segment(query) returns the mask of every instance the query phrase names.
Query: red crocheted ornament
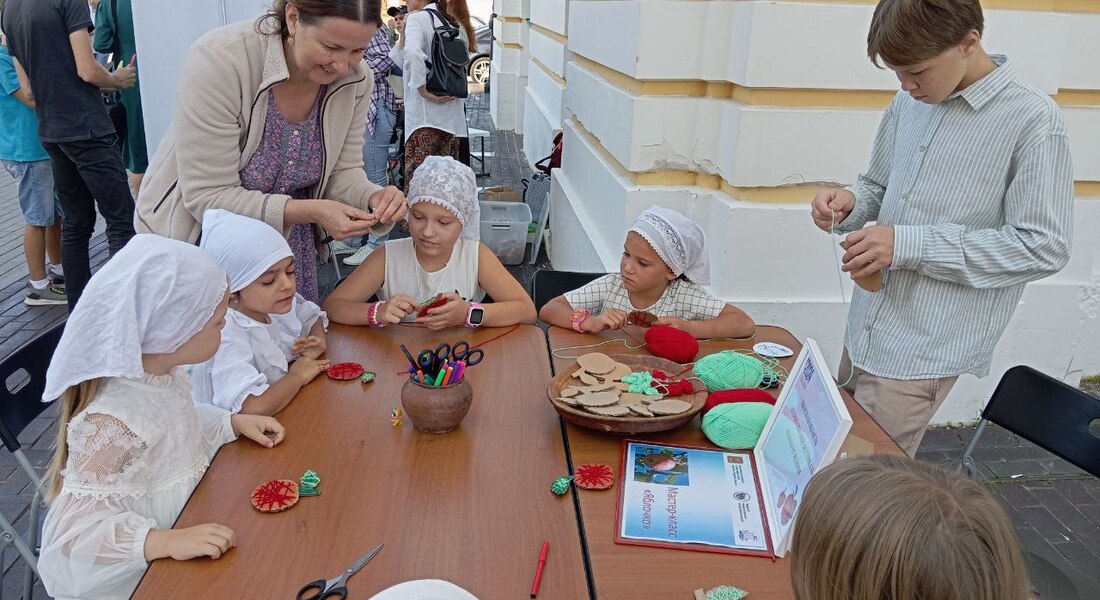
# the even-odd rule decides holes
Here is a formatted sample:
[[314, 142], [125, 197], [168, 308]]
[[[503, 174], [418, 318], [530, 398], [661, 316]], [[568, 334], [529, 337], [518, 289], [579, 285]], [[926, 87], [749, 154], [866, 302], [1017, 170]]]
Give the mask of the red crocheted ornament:
[[697, 340], [689, 334], [681, 330], [666, 325], [655, 325], [646, 330], [644, 337], [650, 351], [653, 355], [679, 363], [685, 363], [692, 362], [698, 354], [700, 346]]
[[702, 410], [701, 414], [704, 415], [716, 406], [727, 403], [744, 402], [761, 402], [774, 405], [777, 400], [768, 393], [761, 389], [736, 389], [717, 391], [709, 394]]
[[685, 380], [672, 381], [670, 375], [660, 370], [654, 370], [650, 372], [654, 379], [651, 385], [660, 390], [665, 397], [677, 397], [694, 392], [694, 387], [691, 381]]
[[251, 496], [251, 503], [256, 510], [266, 513], [272, 513], [284, 511], [295, 505], [299, 499], [298, 485], [295, 481], [286, 479], [275, 479], [263, 483], [254, 490]]
[[331, 364], [326, 371], [329, 378], [336, 380], [349, 380], [356, 379], [363, 375], [365, 371], [364, 365], [352, 362]]
[[603, 490], [612, 487], [614, 480], [614, 472], [610, 466], [603, 464], [598, 464], [591, 463], [578, 465], [574, 474], [574, 483], [581, 488], [591, 490]]

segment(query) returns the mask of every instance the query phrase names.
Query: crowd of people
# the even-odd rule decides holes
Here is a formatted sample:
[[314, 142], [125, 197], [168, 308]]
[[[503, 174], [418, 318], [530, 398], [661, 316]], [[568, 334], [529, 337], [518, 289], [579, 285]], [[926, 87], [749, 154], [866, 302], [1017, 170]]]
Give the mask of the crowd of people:
[[[48, 372], [44, 400], [61, 402], [59, 441], [48, 475], [50, 494], [39, 568], [48, 592], [59, 598], [126, 598], [152, 560], [221, 556], [236, 544], [233, 530], [223, 523], [171, 528], [217, 448], [243, 435], [270, 449], [284, 438], [276, 416], [324, 367], [328, 323], [381, 328], [413, 321], [433, 330], [543, 322], [585, 333], [619, 329], [636, 310], [698, 338], [745, 338], [756, 326], [747, 313], [713, 295], [704, 229], [679, 211], [652, 205], [624, 232], [619, 271], [555, 298], [537, 313], [530, 296], [479, 238], [480, 213], [476, 178], [460, 151], [467, 132], [464, 99], [426, 89], [434, 31], [441, 26], [457, 28], [468, 47], [476, 43], [465, 0], [412, 0], [384, 8], [378, 0], [275, 0], [261, 18], [212, 30], [194, 43], [183, 61], [173, 122], [150, 160], [146, 161], [131, 0], [101, 0], [92, 13], [84, 0], [6, 0], [0, 6], [1, 159], [18, 183], [29, 275], [28, 304], [68, 303], [71, 314]], [[993, 351], [1027, 282], [1056, 272], [1068, 262], [1073, 200], [1071, 165], [1061, 112], [1048, 96], [1017, 78], [1007, 57], [984, 52], [984, 17], [978, 0], [880, 0], [868, 33], [868, 57], [896, 73], [902, 87], [883, 115], [868, 168], [851, 187], [820, 192], [811, 204], [812, 220], [824, 231], [846, 233], [843, 270], [857, 280], [880, 275], [882, 288], [854, 293], [839, 376], [844, 386], [910, 457], [959, 374], [987, 375]], [[844, 459], [818, 473], [806, 491], [792, 546], [792, 586], [801, 600], [1022, 600], [1030, 596], [1020, 551], [1005, 514], [983, 487], [909, 458]], [[331, 238], [360, 241], [355, 271], [325, 299], [316, 275]], [[87, 251], [98, 207], [106, 222], [111, 258], [93, 277]], [[395, 187], [388, 165], [396, 129], [403, 131], [404, 183]], [[112, 121], [103, 93], [118, 91], [125, 116]], [[396, 223], [407, 228], [407, 239], [386, 239]]]

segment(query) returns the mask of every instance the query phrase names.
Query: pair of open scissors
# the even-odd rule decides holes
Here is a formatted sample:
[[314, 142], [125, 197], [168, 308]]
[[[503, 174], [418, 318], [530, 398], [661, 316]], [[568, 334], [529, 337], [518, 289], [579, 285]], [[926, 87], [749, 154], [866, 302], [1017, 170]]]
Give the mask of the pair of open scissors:
[[418, 356], [418, 365], [426, 372], [438, 372], [439, 368], [449, 362], [465, 362], [466, 366], [473, 366], [478, 364], [484, 359], [484, 352], [480, 349], [472, 349], [467, 341], [460, 341], [452, 345], [443, 343], [434, 350], [423, 350]]
[[[382, 548], [384, 544], [379, 544], [352, 564], [338, 577], [326, 580], [317, 580], [304, 585], [297, 595], [297, 600], [319, 600], [333, 596], [336, 596], [343, 600], [347, 598], [347, 592], [346, 581], [370, 561]], [[309, 595], [306, 594], [312, 591]]]

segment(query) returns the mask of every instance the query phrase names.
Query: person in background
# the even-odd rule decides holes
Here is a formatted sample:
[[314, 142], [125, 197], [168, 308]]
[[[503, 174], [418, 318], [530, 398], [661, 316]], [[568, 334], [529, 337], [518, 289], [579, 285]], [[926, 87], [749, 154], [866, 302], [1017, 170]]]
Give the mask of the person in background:
[[[97, 52], [113, 52], [112, 59], [117, 64], [128, 65], [136, 59], [136, 45], [132, 9], [132, 0], [102, 0], [96, 12], [93, 45]], [[139, 80], [135, 78], [135, 86], [120, 91], [121, 103], [125, 110], [126, 125], [121, 147], [125, 164], [130, 174], [130, 185], [134, 195], [138, 193], [148, 162]]]
[[86, 0], [8, 0], [5, 5], [3, 26], [17, 72], [24, 70], [35, 99], [39, 136], [50, 157], [54, 180], [63, 213], [61, 247], [69, 311], [74, 309], [91, 275], [89, 245], [95, 224], [97, 206], [106, 221], [106, 235], [111, 256], [117, 254], [134, 234], [134, 202], [116, 144], [117, 136], [102, 100], [101, 89], [115, 90], [133, 87], [136, 76], [134, 67], [129, 66], [109, 72], [94, 60], [89, 32], [93, 29]]
[[16, 182], [20, 207], [24, 218], [23, 250], [29, 273], [28, 289], [24, 302], [29, 306], [67, 304], [64, 287], [63, 269], [60, 264], [60, 233], [61, 211], [57, 200], [49, 158], [38, 137], [33, 95], [28, 85], [20, 81], [9, 53], [4, 35], [0, 32], [0, 87], [4, 93], [0, 97], [0, 161]]

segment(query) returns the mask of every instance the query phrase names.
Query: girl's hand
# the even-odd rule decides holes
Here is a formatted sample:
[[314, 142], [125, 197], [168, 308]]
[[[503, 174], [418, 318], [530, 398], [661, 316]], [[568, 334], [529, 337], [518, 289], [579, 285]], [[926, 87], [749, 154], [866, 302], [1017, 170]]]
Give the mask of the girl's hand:
[[453, 96], [442, 96], [434, 94], [426, 90], [426, 86], [422, 86], [418, 90], [421, 96], [430, 101], [441, 103], [449, 102], [456, 98]]
[[692, 322], [684, 319], [673, 317], [660, 317], [652, 325], [664, 325], [678, 329], [695, 336], [693, 329], [694, 329]]
[[395, 324], [400, 322], [404, 317], [418, 309], [418, 302], [409, 296], [402, 294], [396, 294], [380, 306], [375, 317], [379, 321], [388, 324]]
[[589, 317], [581, 323], [581, 328], [586, 331], [595, 333], [607, 330], [616, 330], [621, 328], [627, 323], [628, 315], [625, 311], [618, 309], [608, 309], [599, 315]]
[[263, 446], [270, 448], [281, 443], [285, 435], [285, 428], [273, 417], [261, 415], [241, 414], [233, 414], [231, 418], [231, 424], [235, 434], [244, 436]]
[[149, 531], [145, 541], [144, 552], [147, 561], [163, 558], [171, 558], [177, 560], [186, 560], [206, 556], [216, 560], [230, 549], [238, 545], [234, 531], [221, 524], [208, 523], [183, 529], [153, 529]]
[[448, 292], [439, 295], [448, 301], [443, 305], [429, 310], [427, 316], [423, 318], [418, 318], [418, 322], [423, 324], [431, 330], [438, 330], [465, 325], [469, 310], [470, 304], [462, 299], [459, 295], [453, 292]]
[[291, 349], [291, 354], [297, 354], [308, 358], [317, 359], [325, 352], [327, 345], [325, 340], [316, 336], [297, 337]]
[[318, 359], [307, 356], [303, 356], [289, 366], [288, 376], [296, 377], [300, 384], [303, 386], [309, 383], [328, 368], [329, 360]]

